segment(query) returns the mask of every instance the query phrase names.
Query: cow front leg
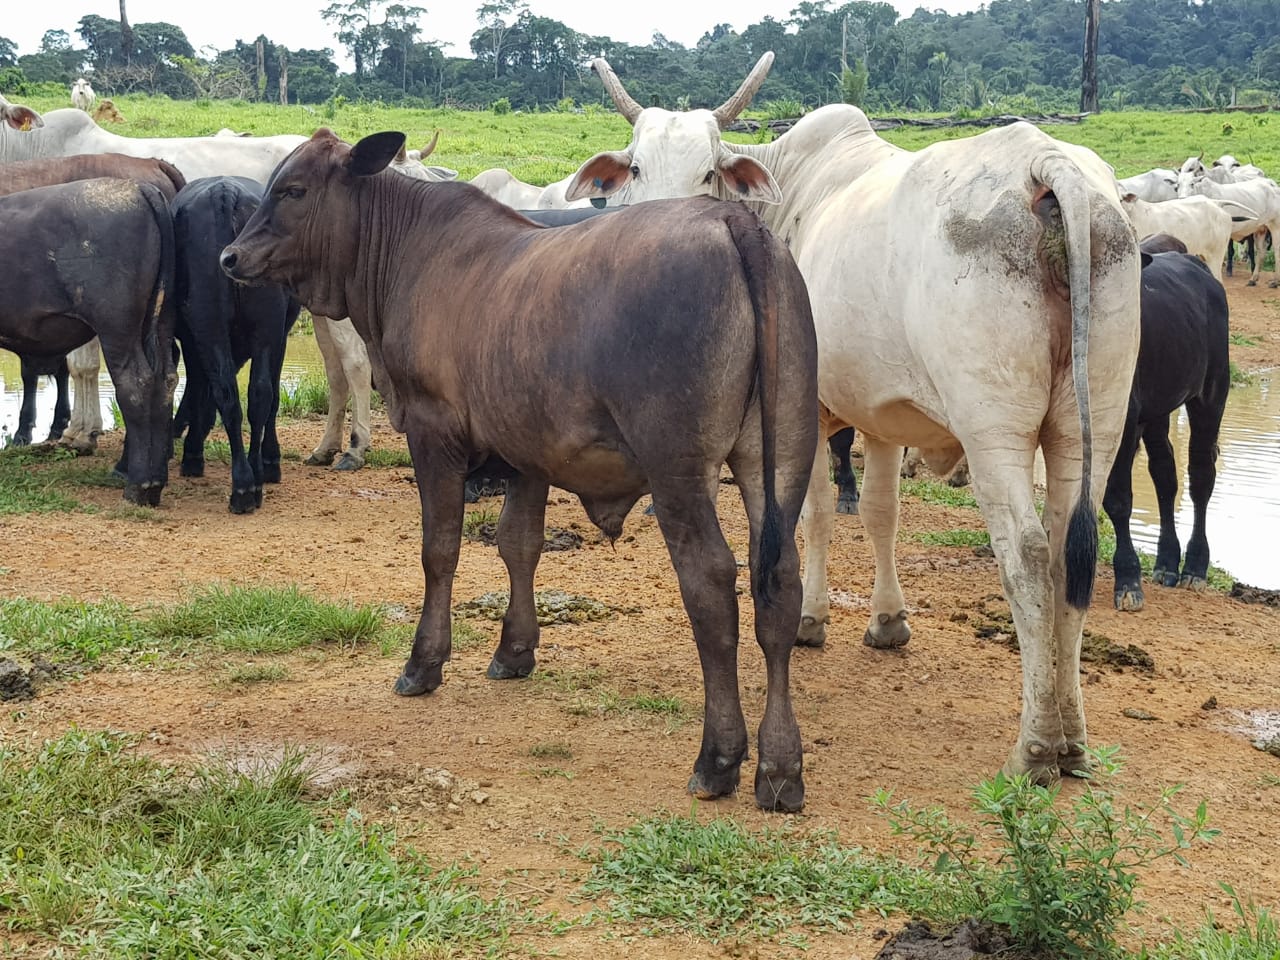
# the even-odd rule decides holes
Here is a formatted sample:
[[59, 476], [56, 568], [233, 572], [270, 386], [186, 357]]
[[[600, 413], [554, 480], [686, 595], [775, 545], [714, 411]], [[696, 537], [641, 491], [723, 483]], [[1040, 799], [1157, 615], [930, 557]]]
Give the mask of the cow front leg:
[[735, 793], [740, 779], [740, 767], [748, 751], [747, 731], [741, 707], [738, 684], [738, 608], [735, 589], [737, 573], [734, 557], [723, 537], [713, 501], [706, 491], [715, 480], [714, 476], [698, 482], [687, 469], [677, 478], [653, 484], [654, 510], [677, 575], [684, 605], [690, 618], [704, 679], [704, 725], [702, 745], [687, 789], [698, 799], [711, 799]]
[[873, 548], [875, 564], [875, 577], [871, 601], [871, 615], [863, 643], [878, 649], [900, 648], [908, 643], [911, 635], [904, 598], [896, 571], [896, 537], [898, 520], [900, 471], [904, 456], [903, 447], [864, 435], [864, 473], [860, 515]]
[[37, 411], [37, 396], [40, 375], [39, 371], [40, 365], [38, 361], [20, 355], [20, 372], [22, 384], [22, 397], [18, 425], [9, 442], [11, 446], [25, 446], [31, 443]]
[[827, 443], [835, 462], [834, 477], [838, 492], [836, 506], [836, 513], [857, 515], [858, 509], [859, 495], [856, 476], [852, 467], [851, 452], [855, 436], [854, 428], [846, 427], [833, 434]]
[[399, 695], [410, 696], [431, 692], [441, 684], [443, 665], [451, 656], [451, 596], [462, 536], [464, 468], [448, 462], [446, 451], [437, 434], [413, 425], [407, 433], [407, 441], [414, 464], [422, 511], [422, 563], [425, 579], [423, 610], [415, 635], [411, 654], [393, 690]]
[[1166, 415], [1150, 419], [1143, 427], [1142, 438], [1148, 457], [1148, 468], [1156, 493], [1160, 519], [1160, 532], [1153, 575], [1154, 582], [1169, 587], [1178, 586], [1181, 559], [1181, 547], [1176, 528], [1175, 502], [1179, 486], [1178, 472], [1169, 433], [1170, 417]]
[[527, 476], [509, 478], [506, 496], [498, 525], [497, 541], [499, 554], [507, 568], [510, 580], [510, 601], [502, 623], [501, 640], [486, 674], [491, 679], [510, 679], [527, 677], [534, 669], [539, 633], [534, 597], [534, 575], [543, 549], [546, 500], [549, 488], [547, 483]]
[[833, 533], [833, 516], [830, 487], [829, 464], [825, 442], [820, 441], [810, 475], [806, 494], [800, 514], [800, 523], [804, 539], [803, 589], [802, 612], [795, 643], [802, 646], [821, 647], [825, 644], [825, 630], [830, 621], [830, 610], [827, 577], [827, 563], [830, 543]]
[[372, 363], [365, 343], [349, 319], [335, 325], [335, 332], [338, 337], [344, 373], [352, 393], [352, 410], [350, 444], [333, 468], [339, 470], [356, 470], [362, 468], [371, 443]]
[[[1116, 546], [1113, 558], [1113, 568], [1115, 580], [1114, 603], [1117, 610], [1132, 612], [1140, 611], [1145, 603], [1142, 585], [1142, 573], [1139, 558], [1131, 539], [1132, 487], [1133, 462], [1140, 439], [1135, 409], [1126, 421], [1120, 447], [1108, 477], [1103, 503], [1103, 507], [1115, 530]], [[1046, 487], [1047, 481], [1048, 460], [1046, 456]]]
[[56, 396], [54, 414], [48, 437], [48, 441], [55, 441], [61, 438], [69, 424], [70, 417], [69, 378], [67, 363], [65, 357], [60, 360], [55, 375]]

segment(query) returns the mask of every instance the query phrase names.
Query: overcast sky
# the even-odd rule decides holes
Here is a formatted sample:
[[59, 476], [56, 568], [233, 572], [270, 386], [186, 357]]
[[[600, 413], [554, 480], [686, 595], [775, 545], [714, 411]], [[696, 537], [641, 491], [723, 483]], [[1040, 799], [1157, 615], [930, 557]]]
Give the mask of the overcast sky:
[[[236, 39], [251, 41], [260, 34], [293, 49], [332, 47], [346, 70], [351, 69], [330, 25], [319, 17], [328, 0], [197, 0], [187, 3], [170, 0], [129, 0], [127, 10], [131, 23], [165, 21], [181, 27], [196, 51], [209, 44], [218, 49], [230, 48]], [[769, 15], [785, 21], [796, 0], [739, 0], [731, 5], [690, 3], [685, 0], [650, 0], [638, 3], [602, 3], [597, 0], [529, 0], [532, 13], [557, 19], [579, 32], [635, 44], [647, 44], [655, 31], [689, 47], [717, 22], [728, 22], [739, 31]], [[75, 30], [81, 16], [93, 13], [116, 20], [119, 14], [118, 0], [5, 0], [5, 13], [0, 18], [0, 35], [17, 42], [20, 54], [35, 53], [46, 29], [64, 29], [77, 45], [81, 44]], [[450, 54], [469, 56], [469, 38], [478, 27], [475, 12], [481, 0], [417, 0], [428, 11], [422, 19], [423, 37], [451, 45]], [[902, 15], [907, 17], [920, 5], [953, 13], [976, 9], [980, 0], [891, 0]]]

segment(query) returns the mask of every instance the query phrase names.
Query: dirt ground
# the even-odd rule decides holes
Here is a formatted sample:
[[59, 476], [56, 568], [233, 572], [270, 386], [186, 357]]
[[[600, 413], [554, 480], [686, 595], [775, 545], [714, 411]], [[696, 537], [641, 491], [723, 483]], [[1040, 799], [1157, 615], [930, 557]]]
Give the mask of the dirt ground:
[[[0, 736], [54, 735], [72, 725], [142, 732], [149, 751], [182, 761], [214, 751], [268, 752], [286, 741], [317, 745], [361, 804], [439, 861], [471, 858], [489, 889], [573, 915], [585, 908], [568, 900], [586, 868], [568, 852], [593, 838], [596, 824], [616, 827], [658, 811], [689, 812], [685, 785], [700, 743], [701, 686], [697, 655], [656, 521], [634, 511], [617, 546], [602, 542], [573, 497], [553, 490], [547, 523], [584, 534], [583, 547], [543, 556], [537, 588], [569, 590], [630, 611], [601, 622], [544, 628], [537, 680], [498, 683], [484, 679], [498, 624], [475, 620], [488, 642], [456, 652], [441, 689], [426, 698], [401, 699], [390, 692], [405, 651], [384, 658], [376, 649], [306, 651], [287, 657], [288, 679], [250, 688], [227, 683], [227, 671], [245, 659], [197, 659], [188, 667], [102, 672], [52, 688], [0, 716]], [[927, 547], [909, 539], [912, 532], [981, 526], [977, 513], [906, 500], [901, 513], [900, 572], [915, 636], [901, 653], [878, 652], [862, 645], [873, 566], [858, 518], [839, 515], [831, 557], [832, 619], [825, 650], [798, 649], [793, 660], [794, 695], [806, 753], [807, 807], [794, 821], [805, 828], [833, 828], [847, 844], [892, 850], [887, 826], [868, 810], [867, 795], [883, 787], [915, 802], [966, 811], [970, 785], [999, 768], [1018, 729], [1020, 672], [1017, 656], [984, 629], [1002, 604], [995, 562], [967, 548]], [[1218, 881], [1274, 906], [1280, 886], [1280, 787], [1266, 785], [1280, 761], [1254, 748], [1243, 729], [1252, 711], [1280, 711], [1280, 609], [1152, 586], [1142, 614], [1111, 610], [1110, 569], [1102, 568], [1088, 630], [1151, 653], [1155, 671], [1087, 664], [1086, 703], [1093, 743], [1120, 745], [1128, 762], [1121, 783], [1134, 799], [1152, 799], [1165, 784], [1184, 783], [1187, 804], [1206, 798], [1219, 840], [1190, 854], [1191, 868], [1161, 867], [1144, 877], [1149, 910], [1136, 923], [1157, 937], [1170, 921], [1189, 927], [1226, 903]], [[213, 463], [202, 480], [172, 477], [156, 522], [110, 516], [120, 493], [103, 489], [85, 494], [107, 512], [1, 518], [3, 596], [117, 598], [137, 603], [174, 601], [192, 585], [213, 582], [299, 584], [325, 598], [394, 604], [416, 621], [422, 598], [418, 499], [407, 468], [340, 474], [287, 461], [282, 485], [268, 489], [263, 510], [246, 517], [227, 513], [228, 468]], [[1280, 291], [1245, 287], [1240, 277], [1228, 281], [1235, 330], [1261, 340], [1231, 352], [1246, 371], [1280, 365]], [[627, 957], [779, 956], [791, 950], [769, 943], [715, 945], [679, 937], [639, 938], [624, 947]], [[464, 542], [454, 602], [507, 587], [495, 548]], [[587, 709], [603, 692], [676, 696], [687, 708], [683, 719]], [[813, 958], [871, 958], [881, 920], [869, 913], [860, 932], [810, 937]], [[597, 927], [519, 945], [572, 958], [599, 957], [608, 931]], [[763, 663], [753, 642], [743, 640], [741, 671], [744, 706], [753, 731], [763, 711]], [[748, 788], [736, 798], [697, 806], [699, 817], [731, 815], [754, 827], [780, 821], [755, 810]], [[745, 560], [746, 528], [737, 492], [722, 486], [720, 504], [728, 541]], [[286, 426], [283, 446], [305, 452], [321, 432], [318, 420]], [[441, 768], [456, 777], [452, 803], [422, 770]], [[571, 759], [541, 760], [532, 751], [548, 744], [568, 744]], [[403, 444], [382, 419], [376, 427], [375, 447]], [[118, 455], [118, 433], [104, 440], [102, 458]], [[751, 637], [749, 609], [743, 609], [743, 637]]]

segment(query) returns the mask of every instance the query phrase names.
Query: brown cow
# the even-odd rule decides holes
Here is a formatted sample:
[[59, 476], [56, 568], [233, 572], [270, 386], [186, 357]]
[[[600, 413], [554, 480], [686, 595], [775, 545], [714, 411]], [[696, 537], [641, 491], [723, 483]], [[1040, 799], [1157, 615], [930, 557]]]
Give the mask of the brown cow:
[[422, 504], [425, 600], [411, 655], [394, 689], [404, 696], [434, 691], [450, 654], [450, 593], [459, 552], [466, 474], [484, 463], [504, 465], [512, 474], [499, 524], [499, 551], [510, 576], [512, 598], [488, 675], [495, 680], [527, 676], [534, 666], [539, 633], [533, 598], [534, 571], [542, 550], [546, 498], [551, 484], [577, 493], [591, 519], [611, 540], [620, 534], [627, 512], [650, 490], [690, 619], [705, 675], [704, 742], [688, 789], [706, 799], [734, 792], [748, 741], [738, 693], [736, 563], [719, 527], [714, 501], [722, 464], [728, 463], [741, 490], [750, 524], [751, 585], [758, 639], [767, 663], [768, 699], [760, 731], [755, 800], [766, 809], [796, 810], [803, 804], [801, 743], [789, 696], [789, 658], [799, 620], [800, 589], [794, 531], [817, 444], [816, 346], [806, 289], [786, 249], [742, 206], [708, 199], [654, 202], [556, 229], [539, 226], [468, 184], [419, 182], [383, 171], [405, 142], [402, 133], [373, 134], [352, 147], [321, 129], [277, 167], [260, 208], [221, 259], [236, 280], [281, 282], [315, 313], [351, 317], [366, 344], [393, 426], [407, 434]]
[[[76, 382], [74, 412], [68, 398], [68, 358], [22, 355], [21, 362], [23, 397], [18, 424], [10, 442], [17, 446], [30, 442], [36, 414], [35, 393], [39, 375], [55, 376], [57, 395], [49, 440], [61, 439], [83, 452], [92, 452], [102, 425], [98, 385], [100, 362], [99, 346], [96, 338], [75, 351], [70, 359]], [[170, 202], [187, 181], [177, 168], [163, 160], [108, 153], [70, 156], [5, 164], [0, 172], [0, 196], [48, 185], [104, 177], [123, 179], [154, 185]]]
[[172, 355], [175, 252], [172, 222], [164, 196], [152, 185], [102, 178], [36, 188], [0, 198], [0, 261], [5, 267], [5, 296], [0, 299], [0, 348], [42, 356], [64, 354], [98, 335], [125, 422], [126, 500], [143, 505], [157, 505], [166, 479], [170, 446], [170, 403], [176, 379]]

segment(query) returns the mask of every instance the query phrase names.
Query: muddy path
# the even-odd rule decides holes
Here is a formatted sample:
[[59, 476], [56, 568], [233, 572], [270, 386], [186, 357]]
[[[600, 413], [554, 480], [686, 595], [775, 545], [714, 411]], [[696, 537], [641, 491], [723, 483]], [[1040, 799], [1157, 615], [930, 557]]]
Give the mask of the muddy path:
[[[426, 698], [401, 699], [390, 692], [406, 651], [311, 649], [283, 657], [285, 679], [249, 687], [228, 683], [228, 671], [258, 657], [194, 656], [164, 665], [107, 671], [44, 686], [39, 697], [0, 712], [0, 736], [56, 735], [72, 724], [144, 734], [144, 749], [176, 762], [220, 752], [269, 753], [288, 742], [322, 749], [332, 782], [346, 784], [355, 802], [438, 861], [473, 860], [487, 888], [572, 917], [589, 907], [571, 899], [587, 868], [571, 851], [594, 838], [596, 826], [618, 827], [658, 811], [689, 812], [684, 789], [700, 740], [701, 690], [697, 656], [656, 522], [634, 511], [618, 544], [603, 543], [573, 497], [553, 489], [546, 524], [583, 536], [580, 548], [544, 553], [536, 586], [590, 596], [621, 611], [606, 619], [544, 628], [537, 673], [527, 681], [495, 683], [484, 676], [499, 625], [477, 616], [469, 621], [484, 639], [456, 651], [441, 689]], [[798, 649], [793, 660], [794, 697], [806, 753], [807, 808], [791, 821], [801, 828], [834, 829], [845, 843], [893, 850], [887, 826], [868, 810], [867, 796], [881, 787], [919, 803], [965, 810], [972, 783], [998, 769], [1018, 729], [1020, 670], [1006, 635], [996, 562], [967, 547], [926, 546], [921, 533], [982, 528], [977, 512], [906, 499], [902, 511], [899, 570], [916, 631], [908, 648], [891, 654], [862, 646], [874, 568], [858, 517], [838, 516], [831, 556], [832, 620], [825, 650]], [[1120, 782], [1135, 799], [1153, 799], [1163, 786], [1183, 782], [1189, 803], [1205, 798], [1221, 838], [1190, 853], [1192, 868], [1162, 867], [1145, 876], [1149, 908], [1135, 923], [1157, 937], [1171, 922], [1194, 926], [1206, 906], [1225, 907], [1218, 881], [1272, 905], [1280, 888], [1280, 787], [1268, 785], [1280, 761], [1254, 748], [1244, 730], [1255, 711], [1280, 711], [1280, 610], [1227, 597], [1150, 587], [1147, 608], [1137, 616], [1110, 610], [1111, 576], [1104, 566], [1087, 626], [1101, 649], [1140, 647], [1152, 664], [1087, 662], [1085, 693], [1092, 742], [1120, 745], [1128, 762]], [[386, 603], [415, 621], [421, 605], [418, 499], [409, 469], [387, 468], [342, 475], [286, 461], [282, 485], [270, 488], [259, 514], [235, 517], [227, 513], [228, 469], [212, 462], [202, 480], [174, 477], [153, 520], [120, 511], [118, 490], [88, 488], [81, 496], [102, 512], [0, 517], [0, 595], [45, 599], [114, 597], [137, 605], [177, 600], [199, 583], [298, 584], [324, 598]], [[1232, 353], [1246, 370], [1280, 364], [1280, 293], [1230, 280], [1235, 329], [1259, 340]], [[679, 937], [639, 938], [626, 944], [627, 957], [789, 956], [794, 950], [768, 942], [716, 945]], [[495, 547], [464, 541], [454, 596], [457, 603], [506, 586]], [[889, 922], [869, 913], [859, 931], [808, 938], [812, 958], [872, 957], [883, 944], [873, 934]], [[592, 927], [521, 942], [521, 949], [584, 958], [600, 956], [609, 930]], [[751, 730], [763, 712], [763, 661], [749, 639], [741, 647], [741, 685]], [[698, 817], [733, 816], [753, 828], [779, 821], [756, 811], [748, 789], [736, 798], [697, 806]], [[721, 487], [720, 506], [727, 540], [744, 561], [747, 527], [735, 488]], [[289, 424], [281, 441], [286, 449], [307, 451], [320, 431], [319, 421]], [[376, 423], [375, 447], [402, 448], [383, 417]], [[641, 697], [675, 699], [658, 713], [627, 707]], [[118, 435], [107, 435], [98, 458], [106, 465], [118, 454]], [[742, 611], [743, 637], [751, 637], [749, 611]]]

